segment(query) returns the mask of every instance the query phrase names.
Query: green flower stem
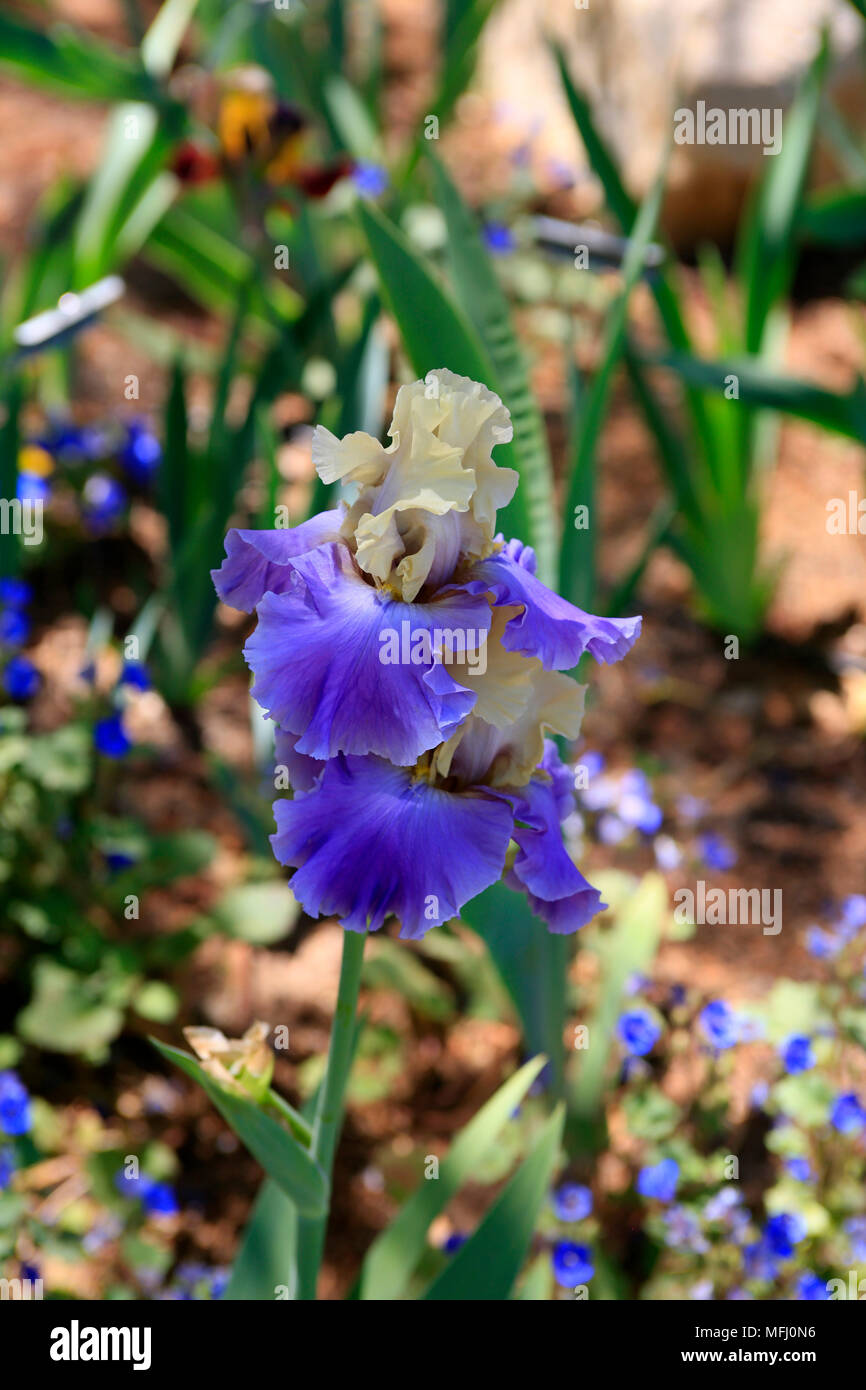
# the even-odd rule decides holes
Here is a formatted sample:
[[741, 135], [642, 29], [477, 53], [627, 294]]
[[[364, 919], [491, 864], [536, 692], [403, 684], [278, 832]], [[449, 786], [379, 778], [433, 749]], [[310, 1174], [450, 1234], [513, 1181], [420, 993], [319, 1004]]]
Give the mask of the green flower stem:
[[[311, 1153], [330, 1180], [344, 1109], [344, 1095], [353, 1056], [356, 1037], [356, 1015], [366, 934], [344, 930], [340, 977], [325, 1074], [320, 1090], [313, 1125]], [[317, 1279], [323, 1251], [328, 1214], [320, 1218], [298, 1218], [296, 1300], [315, 1301]]]

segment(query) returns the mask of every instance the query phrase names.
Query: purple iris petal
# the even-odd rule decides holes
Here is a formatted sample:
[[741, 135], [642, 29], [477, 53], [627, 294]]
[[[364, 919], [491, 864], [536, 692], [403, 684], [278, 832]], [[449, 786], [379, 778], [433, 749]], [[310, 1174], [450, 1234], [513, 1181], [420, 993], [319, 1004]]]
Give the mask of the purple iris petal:
[[275, 732], [275, 762], [277, 767], [285, 767], [292, 790], [296, 795], [303, 794], [311, 790], [316, 784], [324, 766], [323, 761], [298, 752], [296, 746], [299, 737], [278, 728]]
[[568, 854], [562, 839], [556, 792], [553, 784], [535, 780], [508, 797], [514, 807], [515, 823], [513, 837], [520, 848], [505, 882], [515, 889], [525, 888], [532, 912], [546, 922], [552, 933], [561, 934], [575, 932], [606, 906], [601, 900], [601, 893], [587, 882]]
[[402, 937], [417, 938], [430, 928], [458, 915], [463, 905], [500, 878], [513, 821], [506, 800], [471, 789], [460, 794], [441, 790], [378, 758], [339, 757], [326, 764], [319, 785], [298, 800], [278, 800], [273, 807], [278, 828], [271, 840], [277, 860], [297, 869], [290, 882], [294, 895], [310, 915], [334, 915], [351, 931], [377, 930], [391, 913], [399, 917]]
[[340, 508], [317, 514], [297, 527], [271, 530], [229, 530], [226, 539], [226, 558], [219, 569], [210, 572], [219, 597], [227, 605], [248, 612], [252, 611], [266, 592], [282, 593], [291, 584], [291, 572], [288, 567], [290, 561], [325, 542], [337, 539], [343, 514]]
[[[475, 705], [475, 691], [457, 683], [446, 668], [436, 663], [431, 637], [416, 661], [402, 660], [412, 654], [414, 639], [440, 629], [463, 634], [489, 631], [490, 608], [485, 598], [453, 589], [426, 603], [404, 604], [363, 581], [346, 547], [330, 543], [292, 561], [293, 585], [281, 594], [267, 593], [258, 607], [259, 625], [245, 647], [245, 656], [256, 678], [252, 693], [273, 721], [299, 736], [298, 751], [320, 759], [341, 753], [382, 755], [399, 765], [412, 765], [420, 754], [445, 741]], [[381, 658], [389, 653], [381, 638], [396, 633], [398, 661], [392, 664]]]
[[523, 605], [523, 612], [507, 622], [502, 640], [505, 649], [540, 659], [547, 669], [568, 670], [573, 668], [587, 650], [598, 662], [608, 664], [623, 658], [640, 635], [641, 617], [614, 619], [593, 616], [574, 606], [542, 584], [527, 567], [504, 552], [472, 565], [470, 573], [473, 589], [476, 581], [482, 581], [494, 597], [497, 605]]

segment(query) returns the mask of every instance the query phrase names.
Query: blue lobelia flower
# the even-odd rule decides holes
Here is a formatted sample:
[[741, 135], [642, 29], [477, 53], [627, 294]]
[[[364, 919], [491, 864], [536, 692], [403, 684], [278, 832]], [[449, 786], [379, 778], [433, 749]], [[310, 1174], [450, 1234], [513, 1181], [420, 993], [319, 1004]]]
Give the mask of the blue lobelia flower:
[[826, 1282], [820, 1279], [817, 1275], [810, 1271], [806, 1271], [801, 1274], [797, 1282], [796, 1287], [798, 1301], [830, 1301], [830, 1294]]
[[624, 1047], [632, 1056], [645, 1056], [650, 1052], [660, 1036], [661, 1030], [653, 1017], [644, 1009], [635, 1009], [621, 1015], [617, 1024], [617, 1034]]
[[515, 240], [510, 228], [506, 224], [498, 222], [491, 222], [486, 224], [483, 230], [484, 243], [491, 254], [496, 256], [508, 254], [515, 249]]
[[560, 1221], [573, 1222], [583, 1220], [592, 1213], [593, 1202], [592, 1193], [589, 1187], [572, 1182], [564, 1182], [551, 1195], [551, 1204], [555, 1214]]
[[0, 610], [0, 645], [8, 647], [20, 646], [27, 641], [31, 630], [31, 621], [28, 615], [15, 607], [10, 606]]
[[39, 687], [41, 680], [39, 672], [35, 666], [28, 658], [21, 655], [15, 655], [7, 662], [2, 675], [2, 683], [8, 695], [14, 700], [28, 700], [35, 694]]
[[716, 1000], [707, 1004], [699, 1015], [699, 1026], [706, 1040], [717, 1050], [727, 1050], [741, 1040], [742, 1032], [742, 1021], [724, 1000]]
[[816, 1064], [810, 1037], [803, 1035], [793, 1035], [786, 1040], [780, 1051], [781, 1058], [788, 1073], [795, 1074], [809, 1070]]
[[25, 581], [15, 577], [8, 576], [0, 578], [0, 604], [7, 605], [12, 608], [24, 608], [32, 601], [33, 593], [32, 586]]
[[773, 1281], [778, 1275], [778, 1261], [771, 1249], [763, 1239], [743, 1247], [743, 1259], [744, 1271], [747, 1277], [769, 1282]]
[[126, 439], [119, 456], [120, 460], [128, 475], [136, 482], [145, 484], [151, 481], [162, 460], [162, 450], [159, 440], [142, 421], [134, 421], [127, 426]]
[[589, 1282], [595, 1274], [592, 1252], [589, 1246], [564, 1241], [556, 1244], [551, 1255], [552, 1270], [557, 1283], [563, 1288], [572, 1289]]
[[778, 1258], [783, 1259], [791, 1258], [794, 1253], [794, 1246], [804, 1239], [806, 1232], [806, 1226], [800, 1214], [783, 1212], [770, 1217], [766, 1223], [764, 1231], [764, 1240], [769, 1251]]
[[733, 847], [719, 835], [709, 832], [700, 836], [698, 842], [700, 854], [707, 867], [723, 872], [727, 871], [737, 863], [737, 854]]
[[10, 1148], [2, 1148], [0, 1151], [0, 1192], [4, 1191], [9, 1184], [16, 1170], [15, 1156], [13, 1152]]
[[845, 1134], [855, 1133], [866, 1125], [866, 1113], [856, 1093], [846, 1093], [839, 1096], [832, 1105], [830, 1115], [830, 1123], [839, 1132]]
[[785, 1168], [788, 1174], [797, 1181], [804, 1182], [810, 1181], [813, 1176], [812, 1168], [808, 1158], [801, 1156], [792, 1156], [785, 1160]]
[[645, 1166], [639, 1171], [636, 1184], [638, 1192], [643, 1196], [665, 1202], [673, 1201], [679, 1180], [679, 1164], [672, 1158], [666, 1158], [653, 1165]]
[[0, 1132], [10, 1136], [18, 1136], [28, 1133], [31, 1126], [30, 1099], [28, 1091], [15, 1072], [8, 1070], [0, 1073]]
[[866, 1264], [866, 1216], [858, 1215], [847, 1219], [843, 1224], [843, 1228], [851, 1240], [849, 1259], [858, 1264]]
[[140, 1194], [145, 1211], [149, 1214], [159, 1216], [169, 1216], [177, 1214], [179, 1208], [177, 1200], [173, 1190], [169, 1184], [153, 1180], [145, 1180], [143, 1188]]
[[97, 534], [109, 530], [123, 513], [127, 499], [123, 486], [108, 474], [94, 473], [88, 479], [83, 489], [82, 496], [84, 517], [90, 529]]
[[131, 749], [132, 744], [124, 728], [121, 715], [116, 713], [99, 721], [94, 725], [93, 736], [96, 750], [104, 756], [117, 759], [123, 757]]
[[374, 930], [395, 914], [404, 937], [414, 937], [458, 914], [463, 905], [500, 878], [527, 895], [532, 910], [557, 934], [578, 930], [604, 905], [565, 851], [560, 825], [574, 809], [573, 779], [546, 732], [578, 737], [585, 693], [567, 674], [586, 652], [604, 664], [621, 659], [640, 635], [640, 618], [595, 618], [562, 599], [537, 580], [533, 550], [496, 534], [496, 512], [513, 497], [518, 475], [493, 463], [492, 448], [512, 437], [509, 414], [494, 392], [442, 369], [398, 391], [388, 447], [361, 431], [339, 439], [320, 425], [313, 436], [313, 459], [322, 482], [343, 485], [341, 505], [290, 530], [232, 530], [226, 540], [227, 559], [213, 577], [220, 599], [259, 618], [244, 652], [254, 676], [253, 695], [277, 726], [277, 763], [286, 769], [294, 796], [275, 803], [274, 854], [293, 871], [292, 890], [308, 914], [337, 916], [352, 931]]
[[151, 687], [151, 681], [149, 673], [145, 665], [139, 661], [125, 660], [118, 684], [124, 686], [141, 691], [148, 691]]
[[389, 176], [387, 171], [383, 166], [372, 163], [361, 163], [356, 166], [353, 175], [353, 180], [360, 195], [365, 198], [372, 199], [381, 196], [389, 186]]

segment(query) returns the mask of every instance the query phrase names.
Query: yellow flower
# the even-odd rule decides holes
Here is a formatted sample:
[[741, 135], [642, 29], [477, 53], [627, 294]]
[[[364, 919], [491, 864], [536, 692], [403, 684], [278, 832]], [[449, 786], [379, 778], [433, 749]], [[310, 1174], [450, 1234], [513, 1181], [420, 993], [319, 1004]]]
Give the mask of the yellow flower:
[[225, 155], [232, 162], [239, 161], [253, 152], [267, 147], [270, 140], [270, 121], [275, 105], [268, 76], [253, 67], [231, 74], [229, 88], [221, 100], [218, 116], [218, 136]]
[[360, 569], [410, 603], [425, 585], [434, 586], [450, 577], [459, 561], [480, 558], [492, 552], [497, 509], [511, 500], [519, 480], [516, 471], [496, 466], [490, 454], [494, 446], [512, 438], [510, 415], [497, 395], [480, 384], [441, 368], [399, 390], [389, 434], [392, 442], [386, 447], [360, 430], [339, 440], [323, 426], [317, 426], [313, 441], [313, 460], [324, 483], [343, 482], [349, 504], [341, 532], [353, 547]]
[[47, 477], [54, 473], [55, 464], [52, 456], [48, 451], [36, 445], [27, 445], [20, 449], [18, 456], [18, 472], [32, 476]]

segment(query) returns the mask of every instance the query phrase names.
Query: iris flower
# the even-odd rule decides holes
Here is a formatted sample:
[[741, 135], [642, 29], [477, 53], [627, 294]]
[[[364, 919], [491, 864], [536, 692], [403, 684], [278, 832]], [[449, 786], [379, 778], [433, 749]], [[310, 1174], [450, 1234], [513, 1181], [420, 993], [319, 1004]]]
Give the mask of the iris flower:
[[596, 618], [565, 601], [537, 580], [533, 550], [496, 533], [496, 512], [514, 496], [517, 473], [493, 463], [492, 448], [512, 438], [510, 415], [493, 391], [445, 369], [399, 389], [387, 447], [362, 431], [339, 439], [320, 425], [313, 436], [313, 459], [323, 482], [342, 484], [341, 504], [292, 529], [230, 531], [226, 559], [212, 577], [224, 603], [258, 616], [244, 653], [254, 676], [253, 695], [277, 726], [276, 759], [287, 772], [294, 797], [275, 802], [277, 860], [293, 869], [292, 890], [308, 914], [334, 915], [351, 931], [375, 930], [394, 914], [409, 939], [459, 914], [462, 906], [500, 878], [527, 895], [532, 911], [555, 933], [575, 932], [605, 905], [566, 853], [559, 825], [573, 810], [572, 778], [547, 733], [578, 737], [585, 691], [568, 674], [586, 652], [604, 664], [623, 658], [640, 633], [640, 618]]

